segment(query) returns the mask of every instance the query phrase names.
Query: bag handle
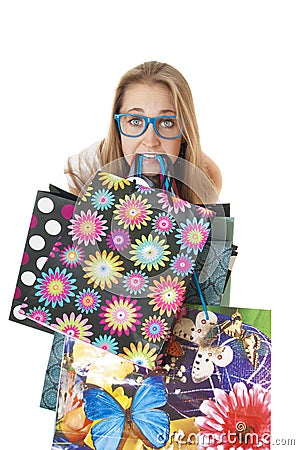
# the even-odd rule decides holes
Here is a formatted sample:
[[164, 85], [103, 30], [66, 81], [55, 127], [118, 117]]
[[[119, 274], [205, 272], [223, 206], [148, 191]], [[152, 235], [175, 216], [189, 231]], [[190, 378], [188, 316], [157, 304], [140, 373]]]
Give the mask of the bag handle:
[[[165, 154], [156, 154], [155, 157], [159, 163], [160, 169], [159, 178], [160, 176], [160, 188], [167, 191], [179, 196], [179, 192], [173, 175], [173, 165], [171, 159]], [[148, 156], [143, 154], [135, 154], [132, 160], [128, 177], [136, 177], [141, 178], [148, 182], [151, 186], [152, 182], [142, 173], [142, 168], [143, 160]]]
[[[171, 160], [168, 155], [162, 154], [157, 154], [156, 158], [159, 163], [160, 167], [160, 184], [162, 189], [172, 193], [179, 197], [179, 192], [175, 180], [173, 176], [173, 165]], [[130, 177], [134, 176], [145, 179], [149, 181], [142, 173], [142, 164], [145, 157], [146, 159], [146, 155], [140, 154], [135, 154], [131, 164], [129, 175]], [[209, 320], [209, 317], [206, 305], [200, 286], [199, 281], [196, 275], [195, 270], [193, 273], [193, 277], [200, 300], [207, 320]]]

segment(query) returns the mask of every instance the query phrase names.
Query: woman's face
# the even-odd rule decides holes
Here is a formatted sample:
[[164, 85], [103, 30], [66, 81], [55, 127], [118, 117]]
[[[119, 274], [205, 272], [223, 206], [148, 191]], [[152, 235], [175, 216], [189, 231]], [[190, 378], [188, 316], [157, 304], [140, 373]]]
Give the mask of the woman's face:
[[[120, 113], [124, 113], [142, 115], [149, 117], [155, 117], [165, 115], [176, 116], [176, 111], [169, 89], [162, 84], [149, 85], [147, 84], [134, 84], [126, 89]], [[182, 137], [170, 140], [159, 137], [154, 130], [153, 125], [149, 124], [148, 128], [141, 136], [133, 138], [125, 136], [121, 134], [121, 143], [124, 156], [130, 165], [133, 158], [136, 154], [167, 154], [174, 162], [178, 156], [180, 151]], [[144, 160], [143, 173], [159, 173], [157, 160], [148, 160]]]

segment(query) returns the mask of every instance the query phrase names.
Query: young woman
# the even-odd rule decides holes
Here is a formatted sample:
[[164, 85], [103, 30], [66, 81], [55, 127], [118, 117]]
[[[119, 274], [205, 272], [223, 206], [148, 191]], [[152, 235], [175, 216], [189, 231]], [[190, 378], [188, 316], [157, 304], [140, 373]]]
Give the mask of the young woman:
[[[86, 182], [90, 180], [97, 170], [121, 158], [127, 167], [122, 166], [122, 171], [127, 173], [116, 173], [116, 175], [126, 176], [133, 159], [136, 154], [154, 155], [159, 154], [167, 154], [171, 159], [175, 167], [178, 162], [183, 160], [188, 163], [183, 169], [180, 182], [180, 190], [181, 197], [194, 203], [203, 202], [207, 203], [216, 201], [221, 190], [222, 184], [222, 177], [218, 167], [201, 149], [198, 127], [191, 90], [186, 80], [180, 72], [168, 64], [153, 61], [144, 63], [130, 70], [123, 75], [116, 90], [108, 134], [100, 143], [84, 150], [79, 154], [70, 157], [65, 168], [69, 186], [71, 192], [78, 195]], [[153, 160], [147, 159], [142, 170], [147, 171], [146, 164], [150, 164], [149, 172], [153, 172]]]
[[[202, 202], [203, 197], [206, 203], [215, 201], [221, 189], [221, 173], [215, 163], [202, 152], [192, 96], [189, 86], [183, 75], [170, 65], [157, 62], [147, 62], [130, 70], [122, 77], [116, 90], [108, 134], [104, 140], [69, 158], [65, 169], [71, 193], [79, 195], [84, 186], [100, 168], [111, 168], [111, 172], [126, 177], [129, 173], [132, 162], [137, 155], [147, 155], [143, 165], [143, 173], [152, 181], [158, 185], [160, 178], [156, 176], [160, 169], [156, 155], [166, 155], [181, 176], [179, 187], [180, 196], [186, 200], [196, 203]], [[62, 425], [65, 435], [80, 436], [86, 427], [84, 410], [80, 407], [80, 413], [75, 410], [65, 417]], [[190, 420], [189, 426], [194, 421]], [[116, 167], [117, 173], [113, 172]]]

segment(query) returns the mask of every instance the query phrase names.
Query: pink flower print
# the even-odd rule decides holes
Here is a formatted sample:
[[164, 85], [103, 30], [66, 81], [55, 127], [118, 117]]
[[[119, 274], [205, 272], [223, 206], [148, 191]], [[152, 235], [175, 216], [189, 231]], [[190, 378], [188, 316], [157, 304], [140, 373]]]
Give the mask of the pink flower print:
[[118, 299], [114, 294], [111, 300], [106, 300], [106, 305], [101, 306], [102, 311], [99, 315], [99, 317], [102, 317], [100, 324], [105, 324], [104, 330], [110, 330], [110, 334], [112, 335], [116, 332], [119, 337], [124, 333], [128, 337], [131, 331], [136, 331], [136, 325], [140, 324], [139, 318], [143, 316], [139, 311], [142, 307], [135, 304], [138, 302], [135, 300], [131, 300], [130, 295], [125, 298], [121, 294]]
[[87, 213], [81, 210], [80, 214], [75, 214], [73, 219], [70, 220], [71, 224], [67, 227], [71, 230], [68, 235], [72, 235], [73, 241], [77, 239], [79, 245], [83, 242], [86, 247], [90, 243], [94, 246], [96, 241], [102, 241], [102, 237], [106, 235], [105, 231], [108, 227], [104, 225], [108, 221], [103, 219], [103, 214], [97, 215], [97, 210], [92, 214], [90, 210], [88, 210]]
[[270, 392], [257, 384], [248, 389], [244, 383], [240, 382], [234, 384], [232, 391], [228, 394], [224, 390], [216, 388], [214, 391], [215, 400], [204, 400], [200, 406], [200, 410], [204, 415], [195, 418], [195, 423], [199, 428], [199, 441], [202, 449], [207, 448], [210, 450], [216, 450], [220, 448], [224, 450], [236, 449], [249, 450], [259, 449], [260, 450], [270, 449], [271, 414], [270, 405], [271, 407]]
[[154, 305], [153, 311], [159, 310], [159, 314], [162, 315], [166, 312], [166, 313], [169, 318], [172, 314], [176, 314], [179, 310], [184, 302], [186, 289], [184, 281], [178, 281], [178, 277], [172, 278], [168, 275], [165, 280], [163, 276], [160, 276], [160, 281], [154, 280], [154, 286], [150, 286], [149, 290], [153, 292], [147, 295], [153, 299], [149, 301], [149, 305]]
[[87, 342], [91, 342], [88, 336], [94, 335], [91, 331], [87, 331], [93, 326], [88, 323], [88, 319], [81, 320], [82, 318], [82, 314], [80, 314], [76, 317], [74, 313], [72, 312], [69, 317], [64, 313], [62, 318], [56, 318], [57, 324], [51, 325], [58, 331], [74, 338], [83, 340]]

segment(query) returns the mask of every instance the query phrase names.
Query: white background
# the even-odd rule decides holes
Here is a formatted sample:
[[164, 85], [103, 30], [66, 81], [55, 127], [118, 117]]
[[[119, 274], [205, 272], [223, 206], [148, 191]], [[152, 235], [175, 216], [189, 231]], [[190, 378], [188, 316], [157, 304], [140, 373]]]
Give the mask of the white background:
[[179, 69], [187, 79], [193, 92], [199, 123], [203, 150], [218, 163], [223, 173], [223, 190], [220, 200], [231, 203], [232, 214], [235, 218], [235, 242], [239, 247], [239, 255], [233, 271], [231, 301], [233, 305], [273, 309], [273, 435], [278, 438], [298, 438], [298, 373], [294, 366], [298, 360], [297, 305], [298, 301], [298, 204], [298, 177], [297, 173], [299, 81], [298, 60], [298, 18], [296, 1], [166, 1], [117, 1], [105, 2], [88, 0], [16, 1], [2, 2], [0, 11], [1, 79], [0, 121], [1, 133], [1, 297], [1, 351], [0, 355], [2, 436], [12, 449], [50, 450], [54, 424], [54, 413], [38, 408], [43, 380], [52, 340], [52, 336], [9, 321], [8, 317], [36, 191], [47, 188], [50, 181], [64, 187], [63, 166], [68, 156], [79, 151], [105, 136], [114, 90], [121, 75], [132, 67], [147, 60], [165, 61]]

